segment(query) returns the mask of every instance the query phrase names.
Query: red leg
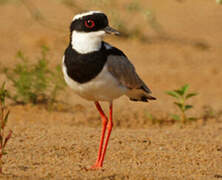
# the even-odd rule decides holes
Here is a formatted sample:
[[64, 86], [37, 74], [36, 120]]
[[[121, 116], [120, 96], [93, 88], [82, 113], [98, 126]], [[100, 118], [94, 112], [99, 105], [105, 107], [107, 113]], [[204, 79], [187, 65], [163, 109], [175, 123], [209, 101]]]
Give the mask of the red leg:
[[102, 132], [100, 142], [99, 148], [98, 155], [95, 165], [94, 164], [91, 168], [93, 169], [101, 167], [100, 163], [99, 163], [101, 158], [103, 145], [104, 141], [105, 134], [107, 125], [107, 120], [108, 122], [107, 118], [100, 105], [99, 102], [96, 101], [95, 104], [101, 116], [103, 125], [102, 130]]
[[109, 138], [111, 134], [113, 124], [112, 119], [112, 103], [111, 101], [109, 109], [110, 111], [109, 116], [110, 114], [109, 120], [107, 125], [108, 131], [107, 137], [106, 138], [104, 147], [101, 157], [99, 161], [99, 166], [102, 167], [106, 151], [108, 144]]

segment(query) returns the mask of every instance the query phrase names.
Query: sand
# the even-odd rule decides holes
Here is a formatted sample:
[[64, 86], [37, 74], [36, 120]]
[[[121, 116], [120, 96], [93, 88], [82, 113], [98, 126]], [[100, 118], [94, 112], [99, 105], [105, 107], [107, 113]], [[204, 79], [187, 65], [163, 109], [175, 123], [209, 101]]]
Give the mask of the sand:
[[[11, 101], [7, 99], [7, 105], [11, 112], [9, 117], [7, 129], [13, 129], [13, 134], [6, 148], [7, 154], [3, 158], [4, 163], [2, 179], [134, 179], [202, 179], [222, 179], [222, 119], [221, 114], [222, 108], [221, 103], [222, 95], [221, 91], [222, 83], [221, 61], [222, 53], [221, 49], [222, 35], [222, 7], [211, 0], [181, 1], [166, 0], [163, 2], [142, 0], [140, 5], [155, 12], [158, 22], [164, 30], [164, 38], [148, 24], [143, 24], [145, 20], [137, 21], [144, 16], [135, 11], [134, 16], [123, 9], [129, 1], [113, 1], [122, 18], [130, 18], [129, 29], [137, 25], [149, 40], [145, 42], [135, 37], [127, 39], [119, 37], [107, 37], [106, 41], [124, 50], [127, 55], [135, 66], [139, 74], [152, 90], [158, 101], [149, 103], [138, 103], [130, 102], [127, 97], [122, 97], [114, 102], [114, 126], [104, 164], [102, 169], [95, 171], [87, 170], [96, 160], [101, 128], [101, 120], [92, 102], [87, 102], [76, 95], [68, 87], [59, 96], [56, 110], [49, 111], [41, 105], [16, 105]], [[11, 3], [0, 4], [1, 37], [0, 50], [1, 57], [0, 66], [12, 67], [20, 61], [14, 57], [19, 48], [34, 62], [38, 58], [41, 44], [49, 45], [50, 51], [48, 55], [51, 67], [61, 63], [61, 58], [69, 40], [69, 24], [74, 14], [78, 12], [79, 8], [70, 8], [58, 1], [43, 1], [37, 0], [32, 2], [41, 12], [47, 20], [39, 23], [32, 17], [26, 7], [21, 3]], [[186, 83], [190, 84], [190, 90], [199, 94], [188, 102], [195, 106], [187, 115], [197, 117], [197, 122], [183, 124], [171, 121], [170, 114], [179, 112], [173, 103], [173, 98], [166, 95], [165, 91], [180, 87]], [[5, 74], [0, 73], [0, 82], [6, 81], [8, 90], [13, 90], [12, 84], [6, 80]], [[90, 9], [101, 9], [110, 13], [109, 8], [90, 4]], [[87, 1], [75, 1], [78, 6], [87, 9]], [[152, 122], [148, 117], [149, 112], [158, 120]], [[103, 102], [102, 105], [107, 112], [108, 104]], [[212, 113], [206, 112], [206, 107], [211, 109]], [[115, 21], [111, 21], [111, 26]]]

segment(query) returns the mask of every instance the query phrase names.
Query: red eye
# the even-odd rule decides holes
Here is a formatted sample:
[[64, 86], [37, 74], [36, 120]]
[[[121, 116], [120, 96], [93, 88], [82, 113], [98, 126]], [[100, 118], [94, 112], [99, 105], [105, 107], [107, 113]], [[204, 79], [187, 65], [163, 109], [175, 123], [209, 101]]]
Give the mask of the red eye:
[[88, 28], [93, 28], [95, 26], [95, 22], [92, 20], [86, 20], [85, 22], [85, 26]]

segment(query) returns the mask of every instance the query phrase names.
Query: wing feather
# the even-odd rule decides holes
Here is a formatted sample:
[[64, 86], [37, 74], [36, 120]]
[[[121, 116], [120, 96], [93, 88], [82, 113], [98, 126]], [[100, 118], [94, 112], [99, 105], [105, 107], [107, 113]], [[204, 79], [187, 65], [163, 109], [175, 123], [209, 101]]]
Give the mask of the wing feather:
[[128, 88], [129, 90], [126, 95], [133, 101], [139, 101], [148, 102], [148, 100], [155, 100], [156, 98], [150, 95], [151, 91], [146, 85], [140, 78], [136, 72], [136, 71], [133, 65], [128, 59], [123, 52], [116, 48], [111, 46], [107, 43], [103, 43], [107, 49], [109, 56], [108, 54], [107, 61], [107, 68], [108, 70], [115, 78], [120, 84]]
[[130, 89], [141, 89], [145, 91], [147, 93], [151, 93], [151, 91], [140, 78], [136, 72], [134, 67], [131, 62], [130, 62], [126, 56], [113, 55], [109, 55], [107, 62], [108, 71], [124, 86]]

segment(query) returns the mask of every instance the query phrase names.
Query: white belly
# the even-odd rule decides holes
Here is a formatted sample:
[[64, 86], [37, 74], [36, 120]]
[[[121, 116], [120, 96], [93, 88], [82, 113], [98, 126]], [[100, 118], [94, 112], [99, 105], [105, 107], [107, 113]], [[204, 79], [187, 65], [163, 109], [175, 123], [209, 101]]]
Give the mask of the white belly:
[[104, 67], [102, 71], [94, 78], [88, 82], [86, 83], [80, 83], [76, 82], [70, 78], [67, 74], [66, 68], [63, 63], [63, 69], [64, 77], [66, 82], [75, 92], [76, 93], [82, 97], [88, 100], [97, 101], [111, 101], [125, 94], [128, 90], [128, 89], [120, 84], [111, 74], [107, 69], [106, 64]]

